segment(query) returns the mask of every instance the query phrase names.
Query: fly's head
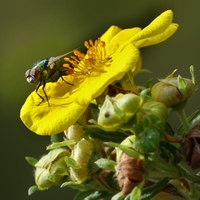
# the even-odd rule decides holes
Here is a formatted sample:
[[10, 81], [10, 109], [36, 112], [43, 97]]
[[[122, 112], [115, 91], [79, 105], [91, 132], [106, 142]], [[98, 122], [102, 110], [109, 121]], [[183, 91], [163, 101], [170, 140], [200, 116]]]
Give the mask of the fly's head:
[[25, 76], [26, 79], [28, 83], [36, 83], [40, 81], [44, 80], [47, 78], [43, 75], [47, 74], [45, 72], [48, 64], [48, 60], [50, 59], [45, 59], [41, 60], [35, 63], [31, 68], [26, 71]]
[[26, 79], [29, 84], [30, 82], [30, 84], [38, 82], [40, 80], [41, 74], [39, 70], [35, 69], [30, 69], [26, 71], [25, 76]]

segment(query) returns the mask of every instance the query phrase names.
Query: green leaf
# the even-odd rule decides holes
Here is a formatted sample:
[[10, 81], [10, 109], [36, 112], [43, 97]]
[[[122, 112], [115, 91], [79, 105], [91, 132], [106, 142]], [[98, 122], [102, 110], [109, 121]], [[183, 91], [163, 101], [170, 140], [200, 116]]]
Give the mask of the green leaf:
[[58, 136], [56, 135], [52, 135], [50, 139], [51, 143], [59, 142]]
[[48, 178], [49, 181], [53, 183], [57, 182], [56, 181], [56, 177], [53, 175], [49, 175]]
[[139, 200], [150, 200], [157, 194], [164, 189], [167, 184], [170, 181], [166, 178], [164, 178], [162, 179], [156, 183], [149, 187], [147, 187], [142, 190], [142, 194]]
[[141, 156], [136, 150], [132, 149], [130, 149], [130, 148], [123, 145], [121, 145], [117, 143], [110, 142], [106, 142], [103, 144], [105, 144], [112, 147], [116, 147], [123, 151], [124, 153], [132, 157], [136, 158], [140, 158]]
[[104, 198], [110, 195], [111, 194], [106, 191], [95, 191], [95, 192], [91, 194], [84, 198], [84, 200], [98, 200], [102, 198]]
[[139, 200], [141, 196], [142, 190], [144, 183], [144, 181], [141, 182], [141, 183], [134, 187], [130, 194], [126, 196], [128, 197], [125, 198], [125, 200]]
[[161, 157], [166, 159], [170, 161], [171, 162], [176, 165], [177, 164], [181, 161], [180, 156], [178, 156], [178, 153], [181, 153], [180, 150], [173, 145], [168, 142], [164, 141], [161, 141], [160, 144]]
[[67, 181], [63, 183], [60, 187], [62, 188], [68, 186], [74, 186], [79, 185], [83, 182], [81, 182]]
[[49, 145], [49, 147], [48, 145], [46, 149], [49, 150], [50, 150], [62, 147], [72, 145], [76, 143], [74, 140], [67, 140], [60, 142], [56, 142]]
[[130, 200], [139, 200], [141, 195], [141, 188], [137, 186], [135, 187], [134, 188], [131, 193], [130, 196]]
[[120, 192], [118, 193], [111, 198], [111, 200], [123, 200], [124, 198], [124, 194], [123, 196], [122, 192]]
[[200, 119], [199, 110], [194, 113], [195, 114], [194, 118], [189, 122], [191, 122], [190, 127], [192, 128], [196, 126], [200, 121]]
[[113, 147], [109, 147], [106, 152], [106, 155], [109, 157], [114, 150], [114, 148]]
[[64, 160], [66, 163], [68, 167], [73, 167], [71, 168], [77, 169], [81, 168], [81, 165], [72, 158], [71, 158], [67, 156], [64, 158]]
[[179, 90], [182, 95], [185, 95], [186, 91], [186, 84], [183, 78], [179, 75], [178, 74], [178, 79], [177, 80], [178, 84], [178, 88]]
[[165, 125], [165, 130], [169, 135], [174, 136], [174, 132], [171, 126], [167, 121]]
[[190, 69], [190, 73], [192, 77], [192, 82], [195, 86], [195, 80], [194, 67], [192, 64], [189, 69]]
[[74, 200], [82, 200], [86, 198], [84, 197], [86, 197], [95, 191], [93, 190], [88, 190], [80, 192], [77, 194], [76, 195], [74, 198]]
[[132, 145], [141, 152], [146, 153], [154, 152], [158, 150], [160, 142], [161, 136], [159, 132], [155, 129], [149, 129], [151, 128], [147, 129], [146, 129], [139, 134], [136, 138], [136, 142]]
[[153, 85], [156, 79], [154, 78], [150, 78], [150, 80], [149, 78], [145, 84], [146, 89], [147, 88], [151, 88]]
[[95, 162], [98, 166], [98, 167], [103, 169], [107, 169], [111, 171], [114, 171], [115, 169], [116, 162], [105, 158], [101, 158]]
[[28, 190], [28, 195], [31, 195], [35, 192], [39, 190], [39, 188], [35, 185], [33, 186], [31, 186]]
[[81, 200], [86, 199], [84, 198], [91, 194], [95, 192], [95, 190], [87, 190], [85, 191], [79, 192], [74, 198], [74, 200]]
[[34, 167], [35, 167], [35, 165], [38, 161], [38, 160], [32, 157], [25, 157], [26, 161], [31, 165]]
[[110, 172], [109, 173], [106, 178], [106, 181], [110, 188], [111, 188], [115, 191], [119, 191], [117, 192], [121, 191], [121, 189], [118, 184], [118, 183], [114, 178], [114, 174], [116, 173], [112, 171]]
[[86, 134], [94, 138], [96, 138], [106, 142], [110, 142], [109, 141], [121, 143], [125, 138], [131, 134], [130, 132], [122, 131], [116, 130], [118, 131], [105, 131], [101, 129], [97, 128], [90, 128], [92, 129], [88, 129], [85, 131], [85, 135]]
[[[187, 119], [190, 124], [191, 122], [191, 128], [195, 126], [195, 125], [199, 123], [200, 119], [199, 115], [200, 111], [200, 110], [196, 110], [198, 111], [193, 112]], [[185, 134], [181, 134], [185, 132], [185, 129], [182, 123], [178, 128], [176, 134], [177, 135], [183, 135]]]
[[142, 118], [142, 124], [144, 129], [151, 127], [150, 126], [148, 118], [145, 116]]

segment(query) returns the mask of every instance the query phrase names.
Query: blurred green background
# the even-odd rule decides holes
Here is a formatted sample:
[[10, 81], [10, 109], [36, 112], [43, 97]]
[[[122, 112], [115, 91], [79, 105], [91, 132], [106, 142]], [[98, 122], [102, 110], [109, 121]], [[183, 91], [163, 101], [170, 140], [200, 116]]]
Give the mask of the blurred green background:
[[[35, 87], [28, 84], [24, 78], [24, 73], [33, 63], [42, 58], [60, 55], [73, 49], [78, 47], [82, 47], [85, 40], [97, 38], [113, 24], [125, 28], [137, 26], [144, 27], [149, 24], [152, 20], [165, 10], [170, 9], [174, 10], [174, 21], [180, 24], [179, 30], [167, 41], [158, 45], [142, 49], [141, 52], [143, 59], [143, 67], [152, 71], [152, 74], [138, 77], [137, 82], [141, 83], [145, 83], [145, 77], [149, 78], [153, 76], [163, 78], [177, 68], [180, 75], [190, 77], [189, 66], [193, 63], [196, 72], [197, 88], [199, 84], [200, 54], [200, 14], [199, 9], [200, 5], [200, 1], [196, 0], [189, 1], [175, 0], [98, 0], [75, 1], [65, 0], [35, 0], [30, 1], [24, 0], [16, 1], [12, 0], [6, 1], [1, 0], [0, 5], [1, 9], [0, 16], [1, 25], [0, 38], [0, 115], [1, 137], [0, 144], [1, 150], [0, 173], [0, 198], [12, 200], [16, 199], [25, 200], [56, 200], [54, 199], [65, 200], [72, 199], [76, 192], [76, 190], [65, 188], [61, 189], [56, 186], [46, 191], [36, 193], [29, 197], [27, 194], [28, 187], [34, 184], [33, 173], [32, 167], [28, 165], [24, 158], [26, 156], [40, 157], [45, 152], [45, 148], [49, 143], [49, 137], [44, 137], [38, 136], [27, 129], [19, 119], [19, 111], [26, 98]], [[196, 91], [195, 95], [191, 99], [186, 110], [188, 115], [199, 108], [199, 102], [200, 92]], [[171, 119], [173, 126], [177, 126], [179, 121], [174, 114], [174, 119]]]

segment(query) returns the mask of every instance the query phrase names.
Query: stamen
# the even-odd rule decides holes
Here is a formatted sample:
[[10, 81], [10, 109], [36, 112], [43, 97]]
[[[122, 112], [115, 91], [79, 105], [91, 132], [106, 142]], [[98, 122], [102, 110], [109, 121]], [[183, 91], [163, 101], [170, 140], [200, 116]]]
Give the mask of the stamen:
[[[85, 54], [76, 49], [75, 51], [74, 49], [74, 55], [69, 58], [64, 58], [64, 60], [68, 62], [69, 63], [67, 63], [63, 65], [63, 66], [68, 69], [66, 70], [68, 75], [68, 71], [72, 76], [82, 75], [91, 76], [98, 76], [100, 72], [101, 73], [105, 72], [104, 68], [110, 66], [111, 58], [112, 57], [107, 56], [105, 46], [107, 45], [99, 38], [93, 42], [92, 40], [86, 41], [85, 41], [84, 45], [87, 49], [87, 53]], [[73, 74], [72, 72], [71, 68], [72, 70], [73, 68]]]

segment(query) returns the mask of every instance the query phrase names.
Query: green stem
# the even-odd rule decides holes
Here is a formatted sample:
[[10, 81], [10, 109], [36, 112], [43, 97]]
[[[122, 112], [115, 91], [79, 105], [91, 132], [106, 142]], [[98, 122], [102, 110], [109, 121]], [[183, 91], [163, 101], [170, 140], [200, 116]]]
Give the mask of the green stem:
[[177, 110], [176, 110], [179, 117], [182, 122], [184, 127], [187, 133], [190, 129], [190, 125], [188, 121], [186, 116], [185, 111], [182, 107], [181, 109]]

